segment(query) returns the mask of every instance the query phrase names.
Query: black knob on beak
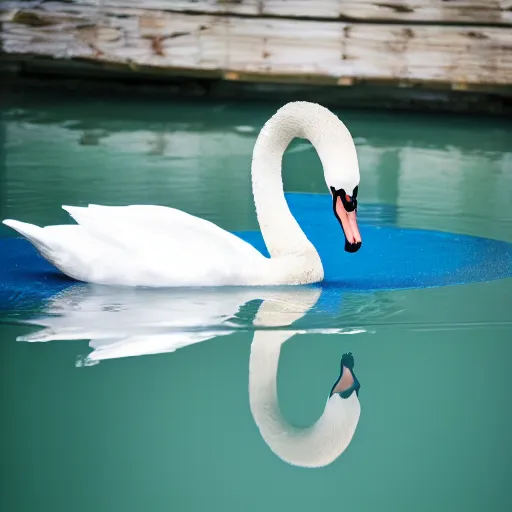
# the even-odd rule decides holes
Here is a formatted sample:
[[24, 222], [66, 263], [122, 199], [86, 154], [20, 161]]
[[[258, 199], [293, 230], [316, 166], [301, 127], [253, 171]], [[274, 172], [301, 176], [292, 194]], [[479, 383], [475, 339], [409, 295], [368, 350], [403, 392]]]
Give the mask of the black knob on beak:
[[361, 247], [362, 243], [361, 242], [357, 242], [353, 244], [349, 243], [349, 242], [346, 238], [345, 243], [345, 251], [350, 253], [354, 253], [358, 251]]

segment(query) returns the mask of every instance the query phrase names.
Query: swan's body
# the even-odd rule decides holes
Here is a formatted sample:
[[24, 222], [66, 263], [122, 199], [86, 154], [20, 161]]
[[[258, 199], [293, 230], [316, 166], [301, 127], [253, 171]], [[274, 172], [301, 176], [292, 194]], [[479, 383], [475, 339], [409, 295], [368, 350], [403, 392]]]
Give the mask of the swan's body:
[[288, 326], [302, 317], [316, 304], [321, 292], [318, 288], [304, 287], [285, 290], [239, 289], [210, 289], [171, 291], [118, 289], [107, 287], [88, 287], [64, 292], [51, 300], [44, 310], [45, 315], [29, 323], [45, 326], [43, 330], [18, 338], [19, 341], [38, 341], [91, 339], [90, 344], [93, 351], [86, 359], [85, 364], [93, 364], [102, 360], [167, 352], [237, 331], [230, 326], [230, 320], [244, 304], [256, 299], [264, 299], [258, 310], [254, 323], [259, 329], [254, 332], [249, 363], [249, 398], [252, 415], [262, 437], [274, 453], [290, 464], [308, 467], [324, 466], [334, 461], [350, 443], [360, 418], [360, 404], [355, 392], [345, 400], [335, 393], [328, 398], [322, 416], [310, 428], [297, 428], [287, 422], [280, 410], [276, 383], [281, 345], [299, 332], [287, 329], [272, 329]]
[[350, 133], [338, 117], [323, 107], [311, 103], [298, 102], [285, 105], [263, 127], [255, 144], [252, 163], [252, 179], [254, 199], [261, 231], [271, 257], [266, 258], [249, 244], [212, 223], [172, 208], [146, 205], [115, 207], [90, 205], [86, 207], [63, 207], [78, 224], [41, 227], [9, 219], [3, 222], [28, 239], [46, 259], [68, 276], [81, 281], [100, 284], [157, 287], [305, 284], [322, 281], [324, 275], [320, 257], [292, 215], [285, 200], [281, 171], [282, 156], [292, 139], [298, 137], [310, 139], [321, 159], [327, 184], [333, 192], [335, 200], [335, 213], [342, 224], [347, 240], [357, 250], [360, 245], [360, 237], [355, 220], [355, 211], [343, 208], [341, 201], [336, 205], [338, 191], [345, 206], [356, 198], [359, 174], [356, 150]]

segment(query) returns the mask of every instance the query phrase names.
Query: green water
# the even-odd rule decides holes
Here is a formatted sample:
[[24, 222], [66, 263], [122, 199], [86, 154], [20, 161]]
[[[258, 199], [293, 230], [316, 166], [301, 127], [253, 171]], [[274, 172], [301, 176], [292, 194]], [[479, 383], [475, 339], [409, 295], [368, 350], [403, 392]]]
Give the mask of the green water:
[[[343, 352], [352, 351], [361, 385], [361, 419], [349, 448], [332, 464], [315, 470], [288, 465], [271, 451], [260, 434], [249, 409], [248, 366], [254, 331], [252, 323], [259, 304], [242, 302], [229, 333], [216, 333], [223, 325], [215, 315], [203, 326], [197, 312], [210, 300], [202, 294], [177, 302], [154, 293], [100, 301], [74, 303], [74, 323], [83, 329], [63, 340], [35, 344], [15, 340], [39, 329], [12, 321], [29, 313], [7, 312], [0, 326], [1, 459], [0, 509], [11, 511], [234, 511], [338, 509], [354, 511], [511, 511], [512, 499], [508, 487], [512, 467], [510, 390], [512, 279], [444, 288], [343, 295], [342, 305], [327, 318], [312, 311], [299, 321], [302, 330], [283, 345], [277, 379], [281, 411], [290, 423], [307, 427], [321, 415]], [[0, 216], [42, 224], [70, 222], [60, 204], [168, 204], [208, 219], [229, 230], [257, 230], [250, 188], [249, 166], [256, 133], [278, 105], [185, 103], [18, 94], [3, 99], [0, 132]], [[360, 202], [397, 205], [396, 225], [469, 234], [512, 241], [512, 154], [511, 123], [489, 119], [348, 111], [339, 113], [355, 136], [361, 169]], [[110, 331], [149, 340], [165, 332], [159, 321], [170, 322], [175, 332], [214, 330], [209, 339], [170, 352], [107, 359], [94, 366], [87, 362], [97, 340]], [[297, 142], [285, 156], [284, 182], [287, 191], [327, 192], [316, 154], [307, 143]], [[2, 225], [0, 237], [13, 235]], [[333, 333], [333, 328], [357, 334]]]

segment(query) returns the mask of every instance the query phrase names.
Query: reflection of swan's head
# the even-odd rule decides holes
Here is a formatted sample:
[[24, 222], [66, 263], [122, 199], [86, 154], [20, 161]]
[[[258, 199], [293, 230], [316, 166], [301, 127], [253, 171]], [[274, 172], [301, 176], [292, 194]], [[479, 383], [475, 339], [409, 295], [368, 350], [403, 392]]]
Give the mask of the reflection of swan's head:
[[[342, 358], [340, 376], [332, 388], [321, 417], [310, 428], [298, 428], [289, 424], [281, 414], [277, 393], [277, 375], [281, 345], [299, 331], [281, 330], [256, 330], [251, 347], [249, 370], [249, 393], [251, 412], [263, 438], [275, 454], [289, 464], [306, 467], [320, 467], [330, 464], [340, 456], [350, 443], [358, 423], [360, 415], [360, 405], [357, 392], [359, 384], [352, 371], [353, 359], [349, 353]], [[315, 289], [284, 292], [281, 301], [264, 301], [259, 310], [254, 324], [269, 326], [287, 325], [301, 317], [316, 303], [319, 294]]]
[[[251, 412], [263, 438], [275, 454], [288, 463], [305, 467], [320, 467], [330, 464], [343, 453], [351, 441], [358, 423], [360, 414], [360, 405], [357, 393], [353, 391], [348, 398], [342, 398], [339, 393], [333, 392], [328, 398], [322, 415], [310, 428], [298, 428], [289, 424], [281, 414], [277, 394], [277, 374], [281, 345], [295, 332], [285, 331], [256, 331], [251, 348], [249, 379], [249, 392]], [[344, 371], [343, 375], [351, 373]]]

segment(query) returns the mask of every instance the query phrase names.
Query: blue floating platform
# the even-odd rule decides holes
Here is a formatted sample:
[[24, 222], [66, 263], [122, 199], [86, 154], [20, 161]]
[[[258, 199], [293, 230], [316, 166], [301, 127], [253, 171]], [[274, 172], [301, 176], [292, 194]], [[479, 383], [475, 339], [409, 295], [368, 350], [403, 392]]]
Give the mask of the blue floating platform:
[[[321, 287], [334, 287], [346, 290], [367, 290], [435, 287], [493, 280], [512, 276], [512, 244], [503, 241], [434, 231], [396, 228], [396, 208], [385, 205], [361, 205], [359, 215], [359, 221], [363, 244], [359, 252], [352, 254], [344, 252], [344, 236], [332, 213], [331, 198], [327, 195], [305, 194], [287, 194], [287, 200], [292, 212], [319, 253], [324, 266], [325, 279]], [[87, 286], [66, 277], [41, 257], [28, 241], [17, 238], [0, 239], [0, 309], [7, 310], [40, 302], [71, 286]], [[241, 232], [236, 234], [250, 243], [264, 254], [268, 255], [261, 234], [257, 232]]]

